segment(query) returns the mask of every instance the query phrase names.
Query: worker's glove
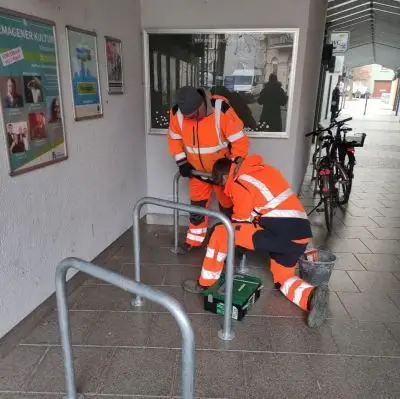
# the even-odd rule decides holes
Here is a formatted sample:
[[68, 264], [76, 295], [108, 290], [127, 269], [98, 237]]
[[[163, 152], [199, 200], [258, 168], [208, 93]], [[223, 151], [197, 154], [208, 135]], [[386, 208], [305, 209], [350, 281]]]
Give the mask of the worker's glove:
[[178, 165], [181, 176], [184, 177], [188, 178], [192, 176], [192, 172], [194, 169], [194, 168], [190, 163], [186, 162], [185, 163]]
[[242, 157], [236, 157], [233, 161], [234, 164], [236, 164], [233, 175], [235, 177], [241, 166], [244, 160], [244, 158]]

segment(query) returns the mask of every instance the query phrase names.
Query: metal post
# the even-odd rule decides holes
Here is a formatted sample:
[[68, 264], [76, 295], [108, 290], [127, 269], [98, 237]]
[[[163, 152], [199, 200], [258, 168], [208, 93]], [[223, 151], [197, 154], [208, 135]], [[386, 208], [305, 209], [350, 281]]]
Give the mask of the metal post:
[[246, 262], [247, 256], [246, 252], [244, 252], [240, 260], [238, 272], [242, 274], [246, 274], [249, 270], [247, 266], [246, 267]]
[[[171, 252], [175, 254], [183, 254], [184, 252], [179, 246], [179, 211], [178, 209], [174, 209], [173, 214], [173, 221], [174, 237], [174, 241], [172, 249], [171, 247]], [[175, 175], [173, 181], [173, 201], [177, 203], [179, 202], [179, 184], [180, 178], [181, 176], [179, 170]]]
[[[314, 125], [313, 123], [314, 130], [317, 129], [318, 125], [320, 122], [322, 110], [323, 97], [326, 77], [326, 67], [324, 61], [321, 56], [320, 74], [317, 95], [317, 99], [314, 118]], [[324, 33], [323, 44], [324, 49], [328, 41], [328, 34], [329, 22], [327, 22]], [[312, 142], [314, 145], [314, 137]]]
[[[325, 67], [321, 62], [320, 71], [319, 82], [317, 95], [317, 99], [314, 118], [314, 122], [313, 126], [315, 130], [317, 128], [321, 118], [322, 108], [324, 89], [325, 82], [326, 78]], [[313, 139], [313, 144], [314, 142], [314, 137]]]
[[[134, 258], [135, 278], [136, 282], [141, 283], [140, 268], [140, 251], [141, 251], [139, 238], [140, 232], [140, 219], [139, 215], [141, 210], [134, 208], [133, 223], [133, 254]], [[135, 296], [132, 300], [132, 305], [135, 307], [140, 307], [144, 305], [144, 301], [139, 295], [135, 295]]]
[[366, 114], [367, 107], [368, 101], [368, 97], [366, 93], [365, 98], [366, 99], [365, 102], [364, 117]]
[[[171, 251], [172, 253], [181, 255], [187, 253], [179, 247], [179, 209], [174, 209], [173, 216], [174, 241]], [[179, 182], [181, 176], [179, 170], [175, 175], [173, 181], [173, 201], [177, 203], [179, 202]], [[203, 177], [211, 179], [212, 175], [209, 173], [197, 171], [196, 170], [192, 172], [193, 176], [199, 177]]]
[[164, 307], [172, 314], [179, 326], [182, 337], [182, 397], [185, 399], [194, 399], [194, 393], [195, 346], [194, 339], [194, 335], [190, 320], [180, 304], [173, 298], [163, 292], [157, 290], [145, 285], [141, 284], [114, 272], [75, 258], [67, 258], [60, 263], [57, 267], [56, 274], [56, 292], [61, 339], [64, 361], [64, 365], [67, 393], [66, 399], [76, 399], [84, 396], [76, 394], [75, 376], [74, 371], [68, 314], [68, 305], [66, 283], [66, 277], [67, 271], [71, 268], [75, 269], [120, 288], [133, 294], [137, 294]]
[[70, 330], [68, 312], [67, 290], [66, 283], [66, 274], [68, 269], [66, 268], [57, 267], [56, 274], [56, 297], [57, 303], [59, 324], [64, 363], [64, 370], [66, 383], [67, 399], [77, 399], [76, 385], [73, 362], [72, 351], [72, 347], [70, 337]]
[[[223, 329], [218, 332], [219, 337], [223, 340], [232, 340], [234, 337], [234, 333], [231, 328], [232, 304], [232, 294], [234, 267], [234, 252], [235, 248], [234, 237], [234, 229], [228, 217], [221, 213], [204, 208], [151, 197], [144, 197], [137, 202], [134, 208], [133, 215], [134, 237], [133, 236], [134, 243], [135, 277], [136, 281], [140, 283], [140, 235], [139, 226], [140, 212], [142, 207], [147, 204], [154, 205], [170, 209], [178, 209], [185, 212], [199, 214], [206, 216], [215, 218], [222, 222], [227, 230], [228, 234], [228, 247], [226, 265], [226, 271], [225, 275], [226, 283], [224, 321]], [[132, 301], [132, 306], [140, 306], [144, 303], [139, 294]], [[139, 303], [137, 300], [139, 295]]]
[[348, 79], [346, 76], [345, 82], [344, 89], [343, 87], [343, 92], [344, 92], [342, 96], [342, 105], [341, 109], [345, 109], [347, 97], [348, 83]]

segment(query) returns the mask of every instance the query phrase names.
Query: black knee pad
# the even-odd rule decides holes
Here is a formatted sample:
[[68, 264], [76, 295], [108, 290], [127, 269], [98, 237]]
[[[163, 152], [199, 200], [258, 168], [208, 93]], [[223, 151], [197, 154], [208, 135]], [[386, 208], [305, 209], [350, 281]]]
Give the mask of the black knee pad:
[[233, 207], [226, 208], [224, 207], [220, 204], [219, 205], [219, 209], [221, 213], [222, 213], [230, 219], [232, 218], [233, 211]]
[[[204, 222], [205, 218], [205, 216], [200, 214], [191, 213], [189, 219], [191, 224], [195, 225], [195, 226], [199, 225]], [[198, 206], [204, 208], [206, 207], [208, 201], [206, 200], [202, 200], [200, 201], [191, 201], [191, 205], [196, 206]]]
[[212, 226], [209, 230], [208, 236], [209, 235], [211, 238], [211, 234], [212, 235], [214, 231], [217, 226], [223, 225], [223, 223], [219, 222], [218, 222]]

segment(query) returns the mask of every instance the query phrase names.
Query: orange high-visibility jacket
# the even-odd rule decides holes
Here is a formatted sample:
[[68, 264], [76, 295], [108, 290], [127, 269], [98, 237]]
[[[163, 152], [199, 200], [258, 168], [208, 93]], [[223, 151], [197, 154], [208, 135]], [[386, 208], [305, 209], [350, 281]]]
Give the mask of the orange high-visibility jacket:
[[220, 96], [215, 96], [209, 97], [207, 93], [203, 92], [206, 104], [206, 115], [201, 121], [190, 120], [185, 118], [177, 105], [173, 106], [170, 112], [170, 121], [168, 135], [169, 150], [179, 165], [187, 161], [197, 170], [211, 173], [215, 161], [221, 158], [226, 157], [233, 159], [246, 156], [248, 152], [249, 140], [243, 129], [243, 123], [239, 118], [229, 103]]
[[258, 155], [251, 155], [245, 159], [235, 176], [233, 176], [235, 165], [232, 166], [225, 188], [225, 194], [231, 198], [233, 203], [233, 220], [239, 222], [252, 222], [257, 221], [262, 227], [267, 228], [288, 239], [298, 239], [307, 238], [312, 236], [308, 218], [303, 206], [297, 196], [291, 189], [287, 181], [278, 170], [271, 166], [263, 163], [262, 157]]

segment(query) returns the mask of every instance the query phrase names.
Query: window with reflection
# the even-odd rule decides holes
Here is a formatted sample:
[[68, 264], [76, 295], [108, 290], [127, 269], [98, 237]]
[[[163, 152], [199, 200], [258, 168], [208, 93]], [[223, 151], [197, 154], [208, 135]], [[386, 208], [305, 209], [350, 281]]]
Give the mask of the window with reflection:
[[166, 32], [146, 33], [146, 43], [150, 57], [147, 61], [148, 77], [147, 87], [149, 91], [150, 107], [150, 131], [160, 131], [168, 128], [168, 116], [170, 108], [174, 103], [176, 92], [179, 88], [188, 85], [207, 88], [211, 93], [225, 96], [245, 124], [245, 129], [255, 135], [272, 132], [286, 132], [288, 121], [288, 112], [291, 102], [290, 94], [293, 81], [295, 31], [285, 32], [274, 31], [221, 33], [170, 33]]

